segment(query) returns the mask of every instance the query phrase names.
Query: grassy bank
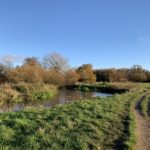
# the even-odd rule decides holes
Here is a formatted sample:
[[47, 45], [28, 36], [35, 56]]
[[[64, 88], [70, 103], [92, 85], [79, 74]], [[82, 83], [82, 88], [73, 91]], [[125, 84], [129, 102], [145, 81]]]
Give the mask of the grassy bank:
[[7, 149], [45, 149], [49, 146], [49, 149], [57, 150], [61, 149], [65, 150], [76, 149], [82, 150], [91, 149], [114, 149], [119, 146], [119, 147], [123, 147], [123, 138], [125, 135], [125, 127], [124, 122], [127, 117], [128, 113], [128, 105], [125, 96], [118, 96], [120, 95], [110, 98], [96, 99], [73, 103], [71, 104], [66, 104], [62, 106], [58, 106], [54, 108], [48, 110], [28, 111], [8, 113], [4, 114], [0, 116], [1, 121], [0, 144], [1, 148]]
[[148, 117], [149, 113], [149, 110], [150, 108], [148, 108], [150, 103], [150, 94], [149, 96], [148, 94], [144, 96], [142, 101], [141, 102], [141, 111], [144, 117]]
[[19, 84], [6, 84], [0, 85], [0, 106], [1, 106], [6, 103], [14, 103], [22, 101], [28, 101], [40, 99], [46, 99], [51, 98], [55, 95], [57, 91], [56, 87], [51, 85], [39, 83], [31, 84], [25, 83], [21, 83]]
[[[143, 111], [146, 109], [142, 109], [143, 105], [142, 103], [144, 103], [144, 104], [147, 109], [146, 110], [148, 109], [148, 103], [145, 103], [146, 102], [148, 93], [150, 93], [150, 84], [148, 83], [139, 83], [141, 84], [137, 84], [136, 87], [133, 88], [130, 93], [131, 93], [133, 97], [129, 101], [129, 111], [128, 118], [129, 116], [128, 123], [128, 130], [127, 128], [128, 135], [126, 140], [125, 141], [125, 149], [130, 150], [136, 150], [135, 148], [136, 142], [137, 144], [137, 139], [136, 128], [135, 115], [134, 110], [136, 106], [137, 108], [137, 104], [140, 103], [139, 106], [140, 104], [139, 108], [140, 106], [140, 112], [144, 115]], [[133, 93], [134, 90], [134, 95]], [[147, 104], [147, 106], [145, 105]]]
[[63, 87], [65, 88], [75, 90], [80, 90], [85, 92], [92, 91], [96, 91], [110, 93], [124, 93], [129, 91], [134, 88], [137, 84], [131, 83], [130, 82], [124, 83], [123, 84], [118, 82], [119, 83], [114, 82], [116, 83], [107, 83], [103, 82], [101, 83], [93, 84], [79, 83], [71, 86]]
[[62, 149], [65, 150], [104, 150], [129, 149], [133, 150], [136, 142], [135, 130], [136, 128], [133, 111], [136, 101], [138, 100], [148, 92], [150, 86], [147, 84], [137, 84], [129, 92], [122, 94], [118, 94], [111, 97], [98, 98], [94, 98], [84, 101], [69, 103], [63, 105], [59, 105], [51, 109], [29, 110], [18, 112], [12, 112], [0, 114], [0, 147], [5, 150], [6, 149], [15, 149], [13, 150], [22, 149], [47, 149], [58, 150]]

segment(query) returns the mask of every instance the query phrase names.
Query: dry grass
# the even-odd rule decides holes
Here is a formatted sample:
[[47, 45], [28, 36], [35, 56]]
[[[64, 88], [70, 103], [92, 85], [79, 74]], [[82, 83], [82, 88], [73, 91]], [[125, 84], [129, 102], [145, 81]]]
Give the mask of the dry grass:
[[21, 83], [17, 84], [4, 84], [0, 85], [0, 106], [3, 106], [3, 104], [14, 102], [22, 101], [27, 100], [28, 100], [45, 99], [53, 97], [57, 92], [57, 88], [55, 86], [46, 84], [38, 83], [31, 84], [25, 83]]
[[3, 84], [1, 85], [0, 86], [0, 106], [1, 106], [6, 102], [12, 102], [18, 99], [19, 99], [20, 95], [20, 93], [13, 89], [12, 88], [10, 84]]

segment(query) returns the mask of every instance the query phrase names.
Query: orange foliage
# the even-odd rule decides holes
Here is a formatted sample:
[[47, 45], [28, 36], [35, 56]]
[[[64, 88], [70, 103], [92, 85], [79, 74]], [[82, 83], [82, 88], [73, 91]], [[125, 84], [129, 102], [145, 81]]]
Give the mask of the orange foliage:
[[96, 77], [94, 73], [93, 72], [93, 68], [91, 64], [85, 64], [83, 65], [77, 69], [78, 74], [79, 72], [80, 77], [79, 81], [84, 82], [89, 82], [87, 83], [94, 82], [96, 81]]
[[65, 85], [73, 85], [74, 84], [79, 80], [80, 76], [75, 70], [70, 70], [66, 72], [65, 77]]

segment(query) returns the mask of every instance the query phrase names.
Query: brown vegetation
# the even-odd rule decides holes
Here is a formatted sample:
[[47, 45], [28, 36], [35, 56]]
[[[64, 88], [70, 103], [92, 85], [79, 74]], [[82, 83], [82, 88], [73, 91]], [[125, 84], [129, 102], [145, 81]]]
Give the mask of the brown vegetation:
[[132, 68], [128, 69], [125, 68], [121, 69], [109, 68], [111, 69], [101, 69], [93, 70], [93, 66], [90, 64], [84, 64], [75, 70], [76, 69], [69, 69], [68, 66], [69, 66], [67, 58], [64, 57], [59, 54], [55, 53], [54, 53], [44, 56], [42, 63], [41, 63], [38, 58], [34, 57], [30, 57], [26, 58], [21, 66], [18, 66], [14, 68], [13, 67], [9, 67], [3, 63], [0, 64], [0, 83], [18, 83], [22, 82], [31, 83], [38, 83], [36, 82], [52, 84], [57, 86], [61, 86], [72, 85], [78, 82], [92, 83], [96, 81], [99, 82], [126, 82], [130, 81], [135, 82], [150, 82], [150, 72], [144, 69], [140, 66], [135, 64]]
[[77, 71], [77, 72], [80, 76], [79, 81], [84, 82], [88, 82], [86, 83], [90, 82], [88, 83], [92, 82], [91, 83], [96, 81], [96, 77], [93, 72], [93, 66], [90, 64], [84, 64], [78, 68]]
[[[3, 64], [0, 64], [0, 83], [18, 83], [22, 82], [29, 83], [39, 83], [37, 82], [48, 84], [52, 84], [58, 86], [62, 86], [74, 84], [78, 81], [79, 77], [79, 75], [75, 70], [67, 68], [68, 64], [67, 63], [67, 59], [56, 53], [52, 53], [51, 55], [48, 55], [44, 57], [44, 64], [40, 63], [37, 57], [29, 57], [25, 59], [23, 64], [20, 66], [15, 67], [17, 68], [9, 68]], [[48, 65], [46, 68], [45, 65], [46, 63], [49, 64], [49, 68]]]
[[144, 69], [140, 66], [139, 65], [135, 65], [130, 69], [117, 69], [113, 68], [107, 69], [103, 69], [95, 70], [94, 72], [96, 75], [97, 81], [100, 82], [100, 81], [107, 82], [117, 82], [115, 81], [122, 82], [130, 81], [135, 82], [149, 82], [150, 80], [150, 72]]

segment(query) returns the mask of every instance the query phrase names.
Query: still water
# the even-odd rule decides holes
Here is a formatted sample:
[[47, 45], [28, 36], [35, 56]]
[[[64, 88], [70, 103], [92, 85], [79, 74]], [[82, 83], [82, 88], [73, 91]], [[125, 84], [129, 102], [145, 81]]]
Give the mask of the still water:
[[44, 107], [45, 108], [49, 108], [54, 106], [58, 104], [63, 104], [68, 102], [84, 100], [84, 99], [88, 99], [94, 97], [98, 97], [96, 96], [102, 97], [111, 96], [112, 94], [96, 92], [86, 92], [71, 90], [59, 90], [57, 95], [53, 98], [49, 100], [42, 100], [28, 101], [15, 104], [8, 104], [4, 106], [1, 110], [5, 112], [6, 111], [17, 111], [22, 110], [28, 108], [40, 108]]

